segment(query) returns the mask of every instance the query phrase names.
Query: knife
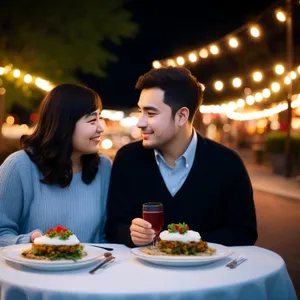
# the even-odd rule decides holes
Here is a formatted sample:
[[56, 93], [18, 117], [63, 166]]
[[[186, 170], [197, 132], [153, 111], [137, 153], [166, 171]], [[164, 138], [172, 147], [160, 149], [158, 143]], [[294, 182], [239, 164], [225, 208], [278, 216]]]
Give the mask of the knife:
[[91, 246], [103, 249], [107, 251], [112, 251], [115, 249], [112, 248], [100, 246], [92, 244], [89, 244], [87, 245]]
[[107, 257], [106, 257], [104, 261], [100, 263], [100, 264], [90, 271], [89, 272], [90, 274], [94, 274], [96, 271], [102, 267], [103, 268], [107, 266], [107, 265], [115, 260], [115, 257], [111, 255]]

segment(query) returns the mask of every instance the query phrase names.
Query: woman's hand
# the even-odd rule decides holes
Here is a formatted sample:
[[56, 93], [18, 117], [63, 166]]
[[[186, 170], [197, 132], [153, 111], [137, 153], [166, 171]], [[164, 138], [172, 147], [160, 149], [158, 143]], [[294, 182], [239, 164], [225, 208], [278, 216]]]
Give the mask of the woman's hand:
[[42, 235], [40, 232], [36, 231], [37, 232], [33, 232], [31, 236], [31, 242], [34, 242], [35, 238], [43, 236]]

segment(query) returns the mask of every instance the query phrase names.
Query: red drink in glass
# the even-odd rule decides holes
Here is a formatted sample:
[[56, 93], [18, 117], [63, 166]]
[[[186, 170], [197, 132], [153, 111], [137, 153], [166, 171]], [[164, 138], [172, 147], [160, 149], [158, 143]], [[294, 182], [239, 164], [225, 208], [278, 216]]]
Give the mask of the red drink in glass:
[[143, 211], [143, 219], [147, 221], [152, 224], [152, 229], [154, 230], [156, 235], [158, 235], [162, 229], [164, 225], [164, 216], [163, 211], [152, 212], [144, 211]]
[[158, 202], [149, 202], [144, 204], [143, 205], [143, 219], [147, 221], [152, 224], [152, 228], [155, 232], [155, 234], [154, 243], [162, 228], [163, 230], [164, 224], [164, 219], [163, 204]]

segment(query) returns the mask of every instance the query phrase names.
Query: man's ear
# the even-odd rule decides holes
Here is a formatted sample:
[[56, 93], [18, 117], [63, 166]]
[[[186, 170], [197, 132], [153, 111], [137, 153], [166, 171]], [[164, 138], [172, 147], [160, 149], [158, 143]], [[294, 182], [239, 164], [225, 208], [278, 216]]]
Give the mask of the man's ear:
[[186, 107], [182, 107], [176, 112], [175, 119], [176, 123], [178, 126], [182, 126], [186, 124], [187, 121], [188, 123], [189, 117], [189, 109]]

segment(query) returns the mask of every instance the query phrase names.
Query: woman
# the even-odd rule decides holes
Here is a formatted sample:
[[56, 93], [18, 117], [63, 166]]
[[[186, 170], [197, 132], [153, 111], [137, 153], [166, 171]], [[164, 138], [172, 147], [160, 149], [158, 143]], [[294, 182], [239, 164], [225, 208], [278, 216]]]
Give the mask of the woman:
[[102, 104], [100, 98], [96, 92], [82, 85], [70, 84], [63, 84], [54, 88], [44, 99], [40, 108], [39, 121], [33, 134], [20, 138], [24, 149], [11, 154], [0, 167], [0, 246], [32, 242], [37, 236], [41, 236], [50, 228], [54, 227], [58, 224], [73, 231], [81, 242], [105, 242], [104, 231], [104, 223], [106, 219], [106, 202], [111, 166], [110, 158], [98, 154], [100, 147], [100, 139], [104, 129], [104, 122], [101, 117]]

